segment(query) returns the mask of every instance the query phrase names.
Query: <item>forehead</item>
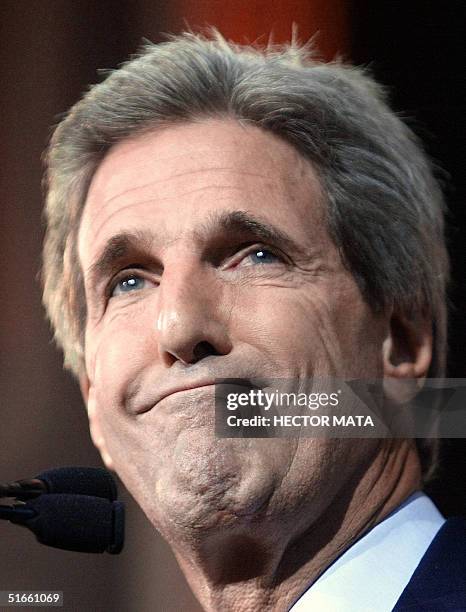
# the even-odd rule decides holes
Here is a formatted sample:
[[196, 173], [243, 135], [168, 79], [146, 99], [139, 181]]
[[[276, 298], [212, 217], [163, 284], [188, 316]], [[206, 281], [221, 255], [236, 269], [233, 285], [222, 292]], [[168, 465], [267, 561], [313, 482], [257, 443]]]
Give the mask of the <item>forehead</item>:
[[315, 227], [322, 219], [322, 194], [317, 174], [310, 164], [294, 147], [277, 136], [254, 126], [243, 125], [233, 120], [209, 120], [203, 122], [164, 127], [122, 142], [111, 149], [97, 169], [90, 186], [80, 226], [78, 248], [82, 264], [91, 252], [116, 232], [149, 222], [156, 223], [162, 231], [181, 233], [213, 210], [233, 208], [247, 211], [284, 226], [294, 233], [303, 231], [303, 221], [307, 220]]

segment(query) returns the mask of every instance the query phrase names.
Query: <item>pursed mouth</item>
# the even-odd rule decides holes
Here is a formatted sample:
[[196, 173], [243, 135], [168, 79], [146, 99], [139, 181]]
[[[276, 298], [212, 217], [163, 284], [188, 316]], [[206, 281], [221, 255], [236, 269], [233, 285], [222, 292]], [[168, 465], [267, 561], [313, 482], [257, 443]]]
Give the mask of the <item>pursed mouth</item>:
[[192, 394], [194, 395], [208, 389], [215, 387], [215, 383], [207, 383], [202, 385], [176, 389], [165, 394], [155, 401], [150, 404], [146, 405], [141, 408], [137, 410], [136, 414], [140, 415], [148, 412], [156, 408], [163, 402], [166, 400], [170, 401], [174, 396], [181, 395]]

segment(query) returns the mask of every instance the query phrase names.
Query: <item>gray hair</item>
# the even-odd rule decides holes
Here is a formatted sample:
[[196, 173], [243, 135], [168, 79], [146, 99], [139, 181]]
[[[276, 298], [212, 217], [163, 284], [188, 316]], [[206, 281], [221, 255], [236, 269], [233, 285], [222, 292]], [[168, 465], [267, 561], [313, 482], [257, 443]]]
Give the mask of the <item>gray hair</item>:
[[[434, 333], [434, 354], [429, 376], [444, 375], [446, 351], [446, 288], [448, 265], [443, 226], [444, 202], [430, 163], [412, 131], [387, 107], [384, 90], [364, 70], [338, 62], [326, 63], [316, 60], [308, 45], [269, 46], [264, 49], [230, 43], [214, 30], [207, 36], [189, 33], [171, 37], [165, 44], [146, 44], [140, 54], [109, 74], [103, 82], [92, 87], [70, 111], [54, 132], [46, 157], [47, 221], [43, 268], [44, 302], [59, 345], [63, 348], [66, 366], [79, 376], [84, 367], [83, 333], [86, 315], [82, 276], [76, 253], [76, 237], [90, 179], [110, 147], [124, 139], [164, 125], [210, 118], [231, 117], [275, 133], [296, 147], [318, 172], [326, 195], [328, 229], [346, 267], [351, 271], [365, 300], [377, 311], [391, 306], [406, 317], [427, 316], [432, 320]], [[424, 472], [431, 466], [435, 444], [418, 442]]]

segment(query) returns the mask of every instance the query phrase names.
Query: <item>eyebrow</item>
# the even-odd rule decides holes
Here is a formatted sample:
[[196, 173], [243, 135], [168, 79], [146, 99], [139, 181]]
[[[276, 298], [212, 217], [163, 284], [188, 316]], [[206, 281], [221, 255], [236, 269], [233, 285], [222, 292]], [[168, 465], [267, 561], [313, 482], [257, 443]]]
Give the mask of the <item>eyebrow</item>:
[[[304, 255], [307, 251], [302, 247], [284, 231], [267, 222], [241, 210], [225, 212], [214, 212], [197, 228], [193, 232], [194, 239], [200, 244], [213, 239], [217, 242], [236, 236], [240, 236], [257, 241], [275, 244], [286, 251]], [[86, 276], [91, 286], [95, 286], [100, 279], [108, 277], [114, 270], [118, 263], [131, 257], [136, 260], [140, 258], [145, 260], [149, 257], [154, 244], [161, 245], [167, 239], [149, 229], [138, 230], [118, 233], [107, 241], [96, 261], [87, 270]]]
[[201, 225], [200, 229], [195, 231], [195, 237], [200, 242], [204, 241], [207, 236], [214, 236], [220, 234], [231, 236], [231, 235], [246, 236], [251, 239], [264, 242], [273, 243], [285, 250], [296, 252], [303, 250], [294, 239], [285, 232], [275, 226], [244, 211], [238, 210], [237, 211], [221, 212], [215, 212]]
[[106, 243], [101, 253], [93, 264], [88, 269], [85, 275], [91, 286], [95, 286], [102, 278], [106, 278], [113, 272], [117, 264], [122, 261], [127, 259], [130, 255], [136, 259], [140, 256], [146, 258], [151, 249], [156, 238], [151, 230], [144, 229], [134, 231], [122, 232], [111, 237]]

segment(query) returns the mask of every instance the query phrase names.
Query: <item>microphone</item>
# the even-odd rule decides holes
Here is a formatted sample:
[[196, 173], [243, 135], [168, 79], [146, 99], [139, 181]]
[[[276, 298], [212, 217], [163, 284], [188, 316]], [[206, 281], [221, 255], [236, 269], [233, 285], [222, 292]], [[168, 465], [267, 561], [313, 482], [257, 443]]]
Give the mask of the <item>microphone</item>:
[[43, 494], [71, 494], [92, 496], [106, 499], [110, 501], [116, 500], [118, 495], [116, 484], [110, 472], [102, 468], [88, 467], [61, 467], [47, 470], [41, 473], [34, 478], [21, 480], [10, 483], [0, 484], [0, 497], [12, 497], [23, 500], [33, 499]]
[[26, 527], [33, 532], [40, 543], [53, 547], [79, 552], [119, 554], [123, 548], [124, 540], [124, 506], [122, 502], [109, 500], [101, 497], [63, 493], [50, 493], [11, 507], [0, 506], [0, 519], [4, 519]]

